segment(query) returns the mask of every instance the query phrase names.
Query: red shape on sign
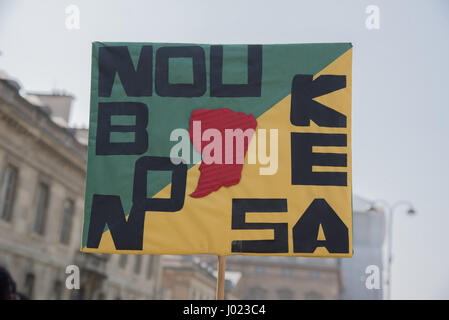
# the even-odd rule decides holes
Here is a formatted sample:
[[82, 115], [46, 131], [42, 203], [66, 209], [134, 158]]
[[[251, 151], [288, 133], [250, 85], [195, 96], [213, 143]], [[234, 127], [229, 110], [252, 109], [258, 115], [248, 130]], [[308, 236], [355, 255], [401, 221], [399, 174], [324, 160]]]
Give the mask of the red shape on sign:
[[[198, 109], [193, 111], [189, 123], [189, 132], [190, 138], [196, 151], [202, 153], [205, 147], [209, 144], [214, 143], [213, 138], [208, 141], [203, 141], [202, 137], [204, 132], [209, 129], [215, 129], [219, 131], [221, 135], [221, 160], [214, 163], [206, 163], [205, 159], [206, 155], [203, 154], [203, 160], [200, 165], [200, 177], [196, 189], [190, 196], [196, 198], [204, 197], [223, 186], [227, 187], [238, 184], [241, 178], [241, 172], [243, 168], [243, 160], [248, 149], [249, 142], [257, 126], [257, 121], [253, 115], [240, 112], [235, 112], [227, 108], [217, 109], [218, 110]], [[234, 138], [230, 139], [229, 134], [230, 130], [236, 132], [248, 132], [248, 138], [243, 138], [243, 156], [240, 148], [240, 159], [238, 156], [238, 141]], [[195, 132], [199, 126], [197, 121], [200, 121], [200, 132]], [[229, 153], [232, 149], [232, 163], [229, 163], [231, 158]], [[226, 163], [226, 154], [228, 151], [228, 160]], [[228, 138], [225, 131], [228, 128]], [[194, 124], [195, 120], [196, 126]]]

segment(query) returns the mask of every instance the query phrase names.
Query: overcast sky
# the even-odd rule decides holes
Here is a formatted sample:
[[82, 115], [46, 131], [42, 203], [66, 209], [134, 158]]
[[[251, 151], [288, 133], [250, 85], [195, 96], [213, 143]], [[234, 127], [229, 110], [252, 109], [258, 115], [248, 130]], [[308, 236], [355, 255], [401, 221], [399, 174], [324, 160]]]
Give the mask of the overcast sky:
[[[27, 91], [65, 90], [76, 97], [71, 118], [71, 125], [88, 125], [89, 106], [91, 41], [191, 42], [208, 43], [293, 43], [316, 42], [352, 42], [354, 46], [353, 85], [353, 189], [355, 193], [369, 199], [384, 199], [391, 203], [405, 199], [413, 202], [418, 212], [417, 216], [409, 217], [399, 210], [395, 218], [394, 233], [393, 298], [449, 298], [449, 213], [448, 207], [449, 185], [448, 153], [449, 137], [449, 104], [447, 100], [449, 65], [449, 1], [331, 1], [236, 1], [232, 0], [160, 1], [63, 1], [59, 0], [21, 1], [0, 0], [0, 69], [17, 78]], [[369, 30], [365, 27], [366, 7], [372, 3], [380, 8], [380, 30]], [[65, 9], [72, 3], [80, 8], [80, 30], [68, 30], [65, 25], [66, 16]]]

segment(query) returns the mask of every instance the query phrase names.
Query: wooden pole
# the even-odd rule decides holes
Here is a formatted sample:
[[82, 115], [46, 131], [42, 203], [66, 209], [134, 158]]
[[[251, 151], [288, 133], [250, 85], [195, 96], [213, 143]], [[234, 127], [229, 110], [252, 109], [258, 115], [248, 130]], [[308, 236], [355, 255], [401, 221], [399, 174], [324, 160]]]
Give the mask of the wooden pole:
[[225, 284], [225, 278], [226, 260], [226, 256], [218, 256], [218, 264], [217, 281], [216, 296], [216, 300], [224, 300]]

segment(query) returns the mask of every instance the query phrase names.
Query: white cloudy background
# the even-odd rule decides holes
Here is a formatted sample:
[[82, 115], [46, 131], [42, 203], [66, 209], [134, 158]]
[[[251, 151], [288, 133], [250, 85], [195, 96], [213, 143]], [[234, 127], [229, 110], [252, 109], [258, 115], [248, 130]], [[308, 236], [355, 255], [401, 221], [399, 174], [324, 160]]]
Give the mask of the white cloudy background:
[[[411, 200], [419, 213], [412, 219], [401, 212], [396, 216], [394, 230], [393, 298], [449, 298], [449, 242], [447, 237], [449, 226], [449, 151], [449, 104], [447, 99], [449, 66], [449, 1], [358, 1], [261, 1], [212, 0], [168, 1], [84, 1], [46, 0], [34, 1], [0, 0], [0, 68], [19, 80], [27, 91], [65, 90], [76, 97], [70, 123], [79, 126], [88, 125], [91, 41], [197, 42], [204, 43], [267, 43], [352, 42], [354, 46], [353, 85], [353, 188], [355, 193], [370, 199], [385, 199], [391, 203], [404, 199]], [[72, 3], [80, 8], [80, 30], [67, 30], [65, 26], [65, 8]], [[365, 8], [372, 4], [380, 8], [380, 30], [368, 30], [365, 26]]]

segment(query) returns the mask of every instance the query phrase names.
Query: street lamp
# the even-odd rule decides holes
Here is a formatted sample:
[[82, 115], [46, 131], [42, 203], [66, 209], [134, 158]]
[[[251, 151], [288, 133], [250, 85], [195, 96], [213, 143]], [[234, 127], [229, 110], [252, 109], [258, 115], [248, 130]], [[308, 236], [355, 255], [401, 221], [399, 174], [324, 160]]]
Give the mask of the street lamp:
[[391, 299], [391, 271], [392, 257], [393, 259], [392, 252], [392, 243], [393, 235], [392, 237], [393, 227], [393, 215], [400, 206], [407, 206], [408, 208], [406, 212], [410, 216], [416, 215], [416, 211], [411, 203], [407, 201], [399, 201], [393, 205], [389, 205], [388, 201], [382, 200], [377, 200], [372, 202], [369, 211], [376, 211], [376, 203], [382, 203], [384, 208], [388, 215], [388, 239], [387, 237], [388, 252], [387, 271], [388, 277], [386, 283], [387, 284], [386, 299], [389, 300]]

